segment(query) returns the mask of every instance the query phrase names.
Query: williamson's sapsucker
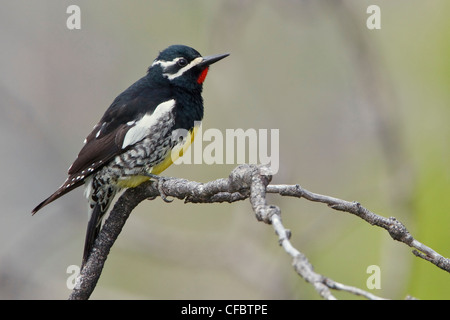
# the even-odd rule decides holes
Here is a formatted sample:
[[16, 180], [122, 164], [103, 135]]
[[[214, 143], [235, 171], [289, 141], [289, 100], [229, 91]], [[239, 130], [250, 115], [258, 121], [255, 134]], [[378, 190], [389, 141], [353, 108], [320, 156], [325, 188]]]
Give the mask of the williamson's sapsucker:
[[173, 163], [191, 144], [204, 113], [202, 94], [202, 86], [210, 65], [228, 56], [227, 54], [203, 57], [193, 48], [181, 45], [173, 45], [162, 51], [149, 68], [147, 74], [129, 87], [117, 97], [85, 140], [84, 145], [68, 172], [68, 177], [59, 189], [33, 209], [33, 214], [46, 205], [72, 190], [84, 184], [89, 204], [90, 217], [87, 229], [82, 265], [86, 262], [101, 227], [102, 220], [117, 192], [122, 189], [135, 187], [159, 174]]

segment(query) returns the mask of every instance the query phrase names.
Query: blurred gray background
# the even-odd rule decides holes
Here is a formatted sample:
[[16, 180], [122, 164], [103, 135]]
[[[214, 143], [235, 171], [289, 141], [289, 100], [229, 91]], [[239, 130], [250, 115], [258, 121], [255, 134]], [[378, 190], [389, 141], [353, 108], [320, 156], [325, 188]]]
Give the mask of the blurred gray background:
[[[448, 228], [450, 221], [449, 119], [450, 85], [450, 2], [446, 0], [324, 1], [205, 0], [179, 1], [76, 1], [81, 9], [81, 30], [67, 30], [67, 8], [73, 1], [46, 1], [2, 0], [0, 15], [0, 135], [2, 180], [0, 192], [0, 299], [65, 299], [69, 296], [67, 266], [80, 264], [87, 219], [86, 202], [81, 188], [56, 201], [32, 217], [30, 211], [62, 183], [85, 138], [115, 97], [144, 74], [160, 50], [172, 44], [188, 44], [205, 55], [230, 52], [231, 56], [212, 67], [204, 86], [205, 112], [203, 129], [280, 129], [280, 169], [272, 183], [299, 184], [311, 191], [358, 202], [376, 213], [401, 219], [416, 238], [446, 256], [450, 256]], [[317, 299], [319, 295], [292, 270], [290, 257], [280, 248], [272, 227], [256, 221], [249, 203], [194, 205], [178, 201], [168, 204], [159, 199], [142, 202], [131, 216], [113, 248], [92, 299]], [[367, 267], [374, 264], [381, 267], [381, 289], [370, 292], [387, 298], [402, 299], [407, 293], [420, 298], [449, 299], [450, 276], [427, 262], [414, 257], [407, 246], [394, 242], [384, 230], [378, 229], [353, 216], [305, 200], [269, 196], [270, 202], [281, 207], [284, 225], [292, 231], [292, 243], [309, 258], [316, 271], [343, 283], [366, 289]], [[171, 166], [164, 174], [203, 182], [227, 176], [236, 165], [202, 165]], [[381, 30], [366, 29], [367, 7], [373, 3], [381, 7]], [[347, 294], [335, 293], [339, 298], [354, 298]]]

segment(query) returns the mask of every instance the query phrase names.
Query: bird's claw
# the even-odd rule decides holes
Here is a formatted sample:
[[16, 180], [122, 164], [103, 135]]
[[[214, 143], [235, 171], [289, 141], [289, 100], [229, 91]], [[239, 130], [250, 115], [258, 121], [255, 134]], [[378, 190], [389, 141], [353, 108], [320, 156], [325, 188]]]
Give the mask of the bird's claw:
[[[161, 199], [165, 202], [168, 203], [174, 202], [173, 201], [173, 199], [168, 199], [168, 198], [163, 189], [162, 186], [165, 180], [168, 178], [152, 174], [149, 173], [148, 176], [156, 181], [157, 185], [157, 188], [160, 194]], [[151, 197], [148, 199], [152, 200], [156, 197]]]

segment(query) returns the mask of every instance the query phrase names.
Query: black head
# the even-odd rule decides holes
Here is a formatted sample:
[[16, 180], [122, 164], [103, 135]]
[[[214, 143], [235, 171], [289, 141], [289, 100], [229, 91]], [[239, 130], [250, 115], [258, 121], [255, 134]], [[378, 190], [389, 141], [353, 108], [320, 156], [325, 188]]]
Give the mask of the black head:
[[230, 54], [224, 54], [212, 56], [202, 57], [198, 51], [190, 47], [182, 45], [172, 45], [161, 52], [149, 69], [149, 74], [155, 81], [157, 77], [162, 80], [169, 81], [171, 84], [189, 89], [201, 88], [204, 81], [210, 65], [228, 56]]

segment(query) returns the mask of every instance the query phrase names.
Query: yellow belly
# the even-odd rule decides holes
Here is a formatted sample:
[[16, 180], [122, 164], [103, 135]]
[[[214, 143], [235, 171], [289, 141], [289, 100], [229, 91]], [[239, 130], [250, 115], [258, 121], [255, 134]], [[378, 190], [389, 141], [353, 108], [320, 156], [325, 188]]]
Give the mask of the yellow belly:
[[[159, 174], [169, 167], [170, 165], [184, 154], [193, 142], [196, 134], [198, 130], [198, 126], [195, 126], [192, 130], [188, 132], [188, 135], [184, 144], [175, 146], [168, 154], [166, 158], [161, 162], [153, 167], [151, 169], [149, 173], [157, 175]], [[144, 182], [149, 180], [151, 178], [146, 176], [137, 175], [121, 178], [116, 184], [121, 188], [132, 188], [136, 187]]]
[[142, 183], [149, 180], [150, 178], [146, 176], [129, 176], [131, 177], [122, 178], [117, 181], [117, 186], [119, 186], [121, 188], [132, 188], [136, 187]]

